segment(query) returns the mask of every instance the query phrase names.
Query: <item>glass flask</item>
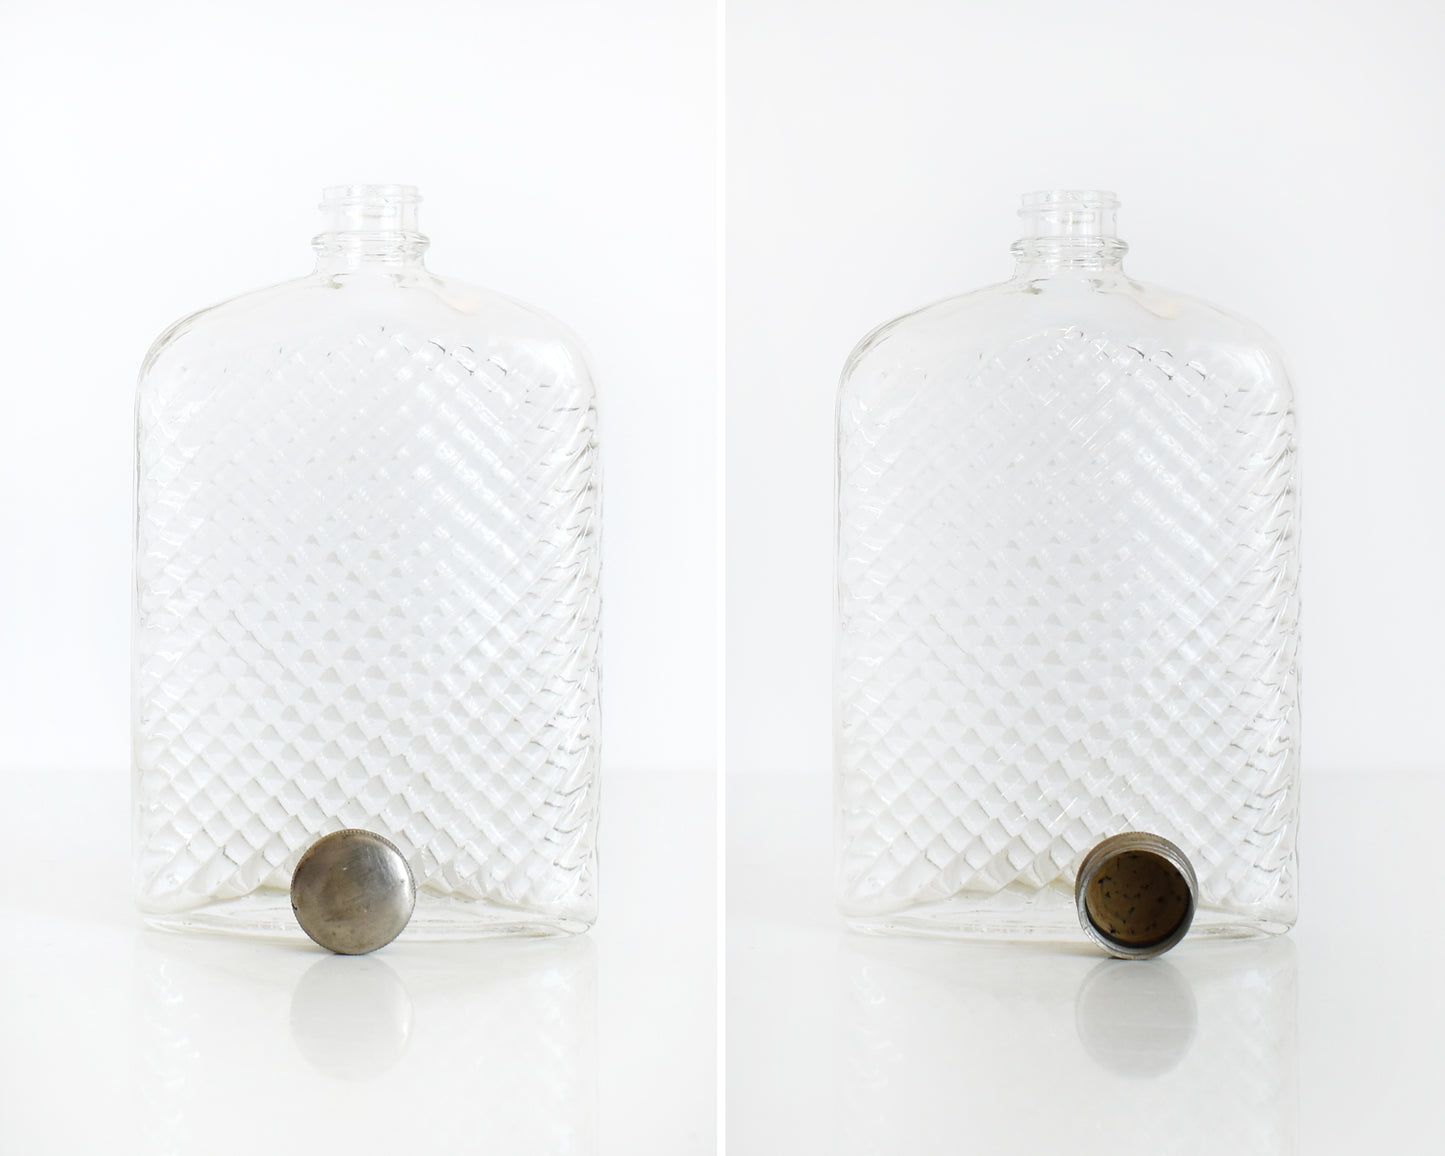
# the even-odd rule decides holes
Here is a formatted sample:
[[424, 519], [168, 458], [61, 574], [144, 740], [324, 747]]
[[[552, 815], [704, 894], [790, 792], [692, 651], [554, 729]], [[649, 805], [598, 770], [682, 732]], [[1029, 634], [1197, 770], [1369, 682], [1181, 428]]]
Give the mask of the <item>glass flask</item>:
[[1185, 851], [1199, 878], [1196, 936], [1284, 932], [1296, 918], [1299, 755], [1299, 485], [1295, 401], [1274, 344], [1252, 324], [1197, 300], [1134, 282], [1124, 274], [1112, 193], [1057, 191], [1026, 195], [1011, 280], [927, 307], [876, 329], [853, 351], [841, 379], [837, 410], [835, 715], [836, 889], [844, 917], [860, 930], [1082, 939], [1071, 888], [1082, 857], [1103, 838], [1133, 829], [1163, 835]]
[[554, 319], [502, 296], [434, 276], [425, 267], [412, 187], [348, 186], [326, 190], [313, 274], [221, 303], [178, 322], [159, 338], [144, 361], [137, 392], [133, 650], [133, 813], [137, 902], [146, 921], [162, 926], [301, 936], [290, 911], [289, 876], [302, 851], [320, 835], [349, 826], [378, 831], [407, 854], [419, 891], [408, 937], [439, 938], [583, 931], [595, 919], [599, 728], [599, 480], [596, 393], [576, 339]]

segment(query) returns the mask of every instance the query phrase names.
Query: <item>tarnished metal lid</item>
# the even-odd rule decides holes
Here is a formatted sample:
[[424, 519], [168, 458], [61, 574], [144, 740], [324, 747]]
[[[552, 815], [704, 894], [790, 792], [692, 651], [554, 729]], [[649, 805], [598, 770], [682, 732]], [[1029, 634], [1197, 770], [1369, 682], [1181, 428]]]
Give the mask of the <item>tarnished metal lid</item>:
[[415, 881], [406, 858], [392, 842], [371, 831], [346, 828], [321, 837], [298, 860], [291, 882], [291, 902], [297, 921], [309, 937], [324, 948], [340, 954], [356, 955], [374, 951], [392, 941], [406, 926], [414, 910], [416, 895]]
[[1194, 917], [1198, 886], [1192, 864], [1177, 845], [1158, 835], [1141, 832], [1125, 832], [1102, 841], [1085, 856], [1076, 878], [1075, 898], [1081, 925], [1087, 934], [1117, 958], [1142, 959], [1160, 955], [1176, 945], [1187, 933]]

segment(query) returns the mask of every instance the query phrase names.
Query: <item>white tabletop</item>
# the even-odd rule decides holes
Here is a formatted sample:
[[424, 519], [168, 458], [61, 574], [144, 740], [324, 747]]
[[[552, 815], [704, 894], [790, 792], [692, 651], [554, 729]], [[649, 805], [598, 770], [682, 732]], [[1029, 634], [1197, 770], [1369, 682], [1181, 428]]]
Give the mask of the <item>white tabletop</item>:
[[1224, 1156], [1445, 1151], [1438, 1109], [1445, 1086], [1445, 894], [1441, 882], [1445, 776], [1376, 775], [1307, 777], [1302, 825], [1302, 918], [1287, 937], [1237, 942], [1186, 941], [1168, 955], [1149, 962], [1111, 961], [1089, 947], [972, 943], [859, 935], [842, 928], [831, 903], [829, 779], [825, 776], [733, 776], [728, 785], [727, 1136], [731, 1156], [892, 1154], [1195, 1153]]
[[601, 844], [601, 919], [587, 936], [444, 944], [396, 942], [368, 957], [337, 957], [313, 946], [142, 930], [129, 900], [127, 773], [100, 775], [0, 775], [0, 1138], [3, 1153], [204, 1154], [334, 1152], [553, 1154], [700, 1154], [714, 1151], [716, 1067], [715, 785], [709, 776], [685, 774], [611, 775], [605, 778]]

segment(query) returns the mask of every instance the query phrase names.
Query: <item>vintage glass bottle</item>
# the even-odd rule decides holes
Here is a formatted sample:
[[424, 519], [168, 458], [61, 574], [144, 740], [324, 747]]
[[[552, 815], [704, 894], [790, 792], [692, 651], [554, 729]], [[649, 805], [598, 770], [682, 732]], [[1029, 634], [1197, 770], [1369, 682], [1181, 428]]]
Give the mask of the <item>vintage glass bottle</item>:
[[1299, 756], [1299, 485], [1295, 401], [1274, 344], [1252, 324], [1191, 298], [1134, 282], [1124, 274], [1112, 193], [1061, 191], [1026, 195], [1012, 279], [923, 309], [874, 330], [854, 351], [842, 376], [837, 407], [835, 742], [837, 893], [844, 916], [860, 929], [993, 936], [1081, 937], [1071, 889], [1080, 860], [1102, 838], [1130, 829], [1154, 832], [1180, 845], [1198, 873], [1199, 903], [1192, 934], [1245, 935], [1285, 931], [1296, 919]]
[[298, 855], [319, 835], [344, 827], [370, 828], [407, 853], [419, 890], [409, 937], [582, 931], [595, 919], [599, 717], [599, 472], [595, 392], [575, 338], [552, 318], [507, 298], [434, 276], [423, 265], [415, 189], [403, 186], [351, 186], [327, 189], [313, 274], [210, 307], [171, 326], [146, 356], [137, 391], [133, 654], [133, 811], [137, 901], [146, 920], [159, 926], [298, 935], [287, 890]]

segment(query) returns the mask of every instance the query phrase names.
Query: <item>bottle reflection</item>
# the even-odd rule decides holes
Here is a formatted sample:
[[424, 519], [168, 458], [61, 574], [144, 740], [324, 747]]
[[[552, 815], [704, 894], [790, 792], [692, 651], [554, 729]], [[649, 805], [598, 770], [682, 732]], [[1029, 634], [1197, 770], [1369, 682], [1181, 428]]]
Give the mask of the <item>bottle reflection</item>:
[[840, 1153], [953, 1153], [959, 1151], [1116, 1153], [1122, 1150], [1230, 1152], [1232, 1156], [1286, 1156], [1297, 1149], [1296, 956], [1289, 940], [1185, 944], [1166, 959], [1144, 962], [1104, 960], [1080, 947], [890, 939], [847, 935], [838, 956], [843, 1004], [837, 1099], [844, 1106], [835, 1146]]
[[1178, 1066], [1194, 1043], [1198, 1016], [1196, 1002], [1191, 985], [1175, 967], [1161, 959], [1142, 961], [1102, 960], [1082, 981], [1075, 997], [1076, 1030], [1086, 1052], [1104, 1069], [1125, 1076], [1144, 1077], [1159, 1076]]
[[329, 956], [317, 959], [300, 978], [293, 991], [290, 1018], [291, 1035], [298, 1051], [322, 1074], [342, 1079], [359, 1080], [374, 1078], [395, 1066], [405, 1050], [413, 1019], [413, 1005], [406, 988], [394, 971], [378, 956]]
[[597, 1130], [596, 955], [586, 937], [458, 943], [395, 943], [376, 956], [332, 957], [308, 945], [142, 932], [136, 945], [137, 1076], [146, 1129], [144, 1150], [155, 1153], [294, 1151], [352, 1141], [375, 1147], [471, 1151], [478, 1147], [518, 1154], [594, 1154]]

